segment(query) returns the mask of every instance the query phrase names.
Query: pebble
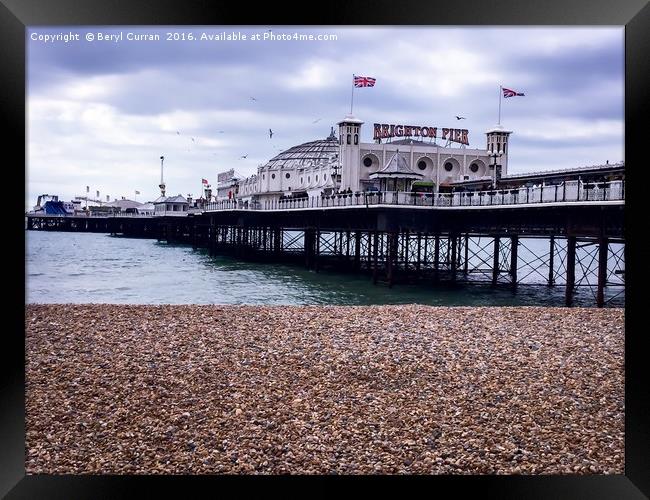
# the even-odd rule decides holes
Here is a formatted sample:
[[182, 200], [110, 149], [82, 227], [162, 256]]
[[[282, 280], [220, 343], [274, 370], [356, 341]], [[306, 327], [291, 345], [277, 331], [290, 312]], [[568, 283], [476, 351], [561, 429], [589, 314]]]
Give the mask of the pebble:
[[624, 309], [611, 308], [371, 306], [247, 306], [49, 305], [26, 305], [26, 473], [38, 474], [624, 474]]

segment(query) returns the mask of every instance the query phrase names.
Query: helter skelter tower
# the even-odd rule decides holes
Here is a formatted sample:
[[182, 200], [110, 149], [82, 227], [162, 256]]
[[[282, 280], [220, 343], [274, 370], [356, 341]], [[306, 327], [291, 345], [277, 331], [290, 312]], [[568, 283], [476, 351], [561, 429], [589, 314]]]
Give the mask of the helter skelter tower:
[[160, 156], [161, 162], [161, 178], [159, 186], [161, 192], [161, 196], [165, 198], [166, 187], [163, 178], [163, 170], [164, 156]]

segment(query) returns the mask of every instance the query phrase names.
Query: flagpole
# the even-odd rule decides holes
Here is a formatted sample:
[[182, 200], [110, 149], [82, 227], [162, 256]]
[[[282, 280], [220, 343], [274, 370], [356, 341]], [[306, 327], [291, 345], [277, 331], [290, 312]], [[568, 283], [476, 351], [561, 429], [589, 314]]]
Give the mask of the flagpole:
[[351, 96], [351, 102], [350, 115], [354, 114], [353, 113], [353, 104], [354, 86], [354, 73], [353, 75], [352, 83]]
[[501, 103], [502, 91], [502, 87], [500, 84], [499, 91], [499, 106], [498, 119], [498, 123], [500, 126], [501, 108]]

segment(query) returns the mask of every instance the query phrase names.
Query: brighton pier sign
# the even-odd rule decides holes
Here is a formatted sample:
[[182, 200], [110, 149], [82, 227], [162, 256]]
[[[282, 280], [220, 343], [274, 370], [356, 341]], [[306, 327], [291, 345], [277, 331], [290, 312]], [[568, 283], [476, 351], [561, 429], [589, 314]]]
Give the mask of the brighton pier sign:
[[[385, 124], [374, 123], [374, 140], [396, 137], [409, 137], [413, 136], [427, 138], [438, 138], [438, 127], [405, 125]], [[464, 129], [442, 128], [442, 134], [441, 139], [466, 145], [469, 145], [468, 134], [468, 130]]]

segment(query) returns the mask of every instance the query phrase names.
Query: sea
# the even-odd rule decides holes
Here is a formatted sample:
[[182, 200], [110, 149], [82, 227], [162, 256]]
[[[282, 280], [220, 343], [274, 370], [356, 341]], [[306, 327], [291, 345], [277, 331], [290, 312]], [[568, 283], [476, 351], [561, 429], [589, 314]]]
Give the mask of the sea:
[[[564, 306], [565, 287], [561, 284], [551, 287], [544, 285], [549, 267], [538, 267], [548, 249], [548, 240], [520, 239], [518, 275], [523, 281], [514, 291], [509, 287], [492, 287], [488, 284], [396, 284], [391, 288], [381, 283], [374, 285], [370, 276], [346, 274], [329, 271], [314, 272], [298, 265], [243, 262], [230, 257], [209, 256], [206, 249], [193, 249], [190, 245], [170, 244], [152, 239], [129, 238], [93, 233], [26, 231], [26, 303], [195, 304], [270, 305], [362, 305], [417, 304], [441, 306]], [[611, 248], [608, 266], [615, 281], [606, 290], [607, 307], [624, 307], [625, 298], [622, 274], [612, 272], [623, 267], [621, 249]], [[584, 280], [578, 265], [577, 279], [580, 283], [575, 296], [575, 306], [595, 307], [595, 272], [583, 269]], [[582, 260], [588, 263], [592, 256], [586, 254]], [[481, 259], [478, 247], [471, 249], [479, 254], [475, 259]]]

